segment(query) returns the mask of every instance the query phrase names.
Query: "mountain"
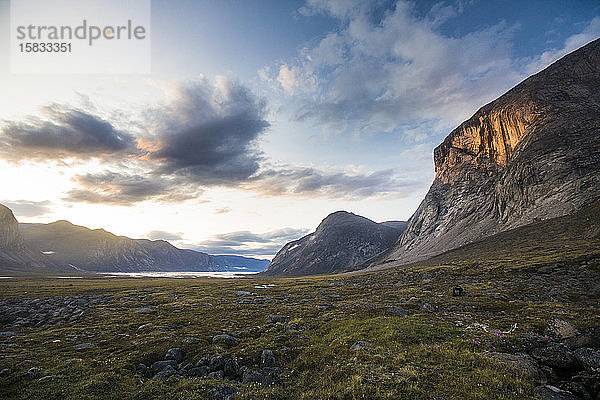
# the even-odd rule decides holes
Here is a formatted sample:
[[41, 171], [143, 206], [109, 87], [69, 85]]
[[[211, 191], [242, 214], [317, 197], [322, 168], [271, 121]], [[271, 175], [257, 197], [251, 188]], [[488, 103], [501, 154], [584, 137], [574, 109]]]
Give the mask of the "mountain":
[[[296, 276], [337, 272], [350, 268], [385, 250], [395, 242], [402, 231], [386, 225], [377, 223], [364, 217], [343, 211], [339, 211], [329, 215], [320, 223], [315, 232], [287, 244], [279, 251], [263, 274], [275, 276]], [[395, 221], [393, 225], [399, 226]]]
[[27, 246], [20, 232], [18, 222], [10, 209], [0, 203], [0, 267], [2, 271], [43, 270], [49, 266], [56, 267], [41, 254], [33, 251]]
[[33, 250], [51, 260], [54, 264], [68, 266], [76, 270], [100, 272], [181, 271], [220, 271], [235, 270], [249, 265], [248, 269], [254, 271], [264, 269], [269, 261], [233, 256], [215, 256], [192, 250], [180, 249], [163, 240], [132, 239], [124, 236], [117, 236], [102, 229], [94, 230], [65, 221], [58, 221], [47, 224], [20, 224], [19, 229], [25, 243]]
[[227, 270], [236, 271], [258, 272], [262, 272], [267, 268], [270, 263], [270, 261], [266, 259], [259, 259], [240, 256], [226, 255], [211, 255], [215, 263], [223, 269]]
[[402, 231], [406, 228], [407, 222], [408, 221], [386, 221], [379, 224], [392, 228]]
[[12, 211], [8, 208], [0, 204], [0, 248], [4, 252], [19, 252], [25, 249], [24, 241], [19, 231], [18, 223]]
[[383, 256], [379, 256], [376, 261], [397, 261], [403, 263], [421, 260], [501, 232], [548, 219], [569, 215], [600, 198], [600, 38], [564, 57], [539, 73], [527, 79], [496, 100], [485, 106], [449, 134], [434, 151], [436, 177], [429, 191], [413, 216], [409, 219], [406, 229], [396, 244]]
[[177, 248], [165, 241], [158, 240], [154, 241], [144, 239], [136, 240], [121, 236], [117, 236], [102, 229], [93, 230], [82, 226], [78, 226], [66, 221], [58, 221], [48, 224], [20, 224], [20, 231], [26, 243], [34, 250], [45, 255], [55, 263], [61, 265], [69, 265], [78, 270], [101, 272], [177, 271], [216, 271], [220, 269], [213, 261], [208, 254], [192, 251], [185, 251]]

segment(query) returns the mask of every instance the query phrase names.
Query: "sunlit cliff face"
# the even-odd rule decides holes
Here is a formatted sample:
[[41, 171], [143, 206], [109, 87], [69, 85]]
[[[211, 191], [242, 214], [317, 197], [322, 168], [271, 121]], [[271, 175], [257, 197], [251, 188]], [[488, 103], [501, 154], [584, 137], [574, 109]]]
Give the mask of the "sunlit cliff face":
[[513, 151], [532, 125], [540, 115], [538, 108], [531, 99], [522, 103], [505, 104], [493, 107], [496, 102], [485, 107], [470, 119], [454, 130], [434, 152], [434, 159], [436, 171], [436, 178], [446, 182], [451, 179], [453, 173], [459, 165], [467, 164], [477, 167], [489, 167], [504, 166], [510, 158]]

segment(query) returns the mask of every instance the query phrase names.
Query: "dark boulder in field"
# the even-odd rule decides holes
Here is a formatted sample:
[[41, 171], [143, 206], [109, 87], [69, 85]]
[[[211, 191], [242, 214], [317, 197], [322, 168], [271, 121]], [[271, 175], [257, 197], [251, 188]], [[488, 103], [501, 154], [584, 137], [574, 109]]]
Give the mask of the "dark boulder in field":
[[162, 371], [168, 367], [172, 367], [173, 369], [177, 368], [177, 362], [174, 360], [167, 360], [163, 361], [158, 361], [152, 364], [151, 368], [152, 370], [155, 374], [161, 371]]
[[533, 350], [532, 355], [536, 360], [542, 364], [558, 369], [565, 370], [574, 370], [577, 366], [577, 362], [571, 351], [563, 344], [554, 344]]
[[571, 393], [550, 385], [543, 385], [545, 386], [540, 386], [536, 388], [537, 393], [542, 400], [580, 400], [579, 398]]
[[183, 356], [182, 352], [180, 348], [172, 348], [167, 351], [167, 352], [165, 356], [165, 360], [174, 360], [178, 363], [182, 362]]
[[563, 340], [575, 337], [579, 334], [578, 330], [569, 323], [563, 320], [557, 319], [551, 319], [548, 323], [546, 330], [546, 335], [556, 340], [562, 341]]
[[600, 372], [600, 350], [596, 349], [588, 348], [579, 348], [574, 351], [575, 357], [580, 364], [585, 370], [593, 372]]
[[261, 354], [261, 367], [273, 367], [275, 364], [275, 356], [273, 351], [271, 350], [263, 350]]
[[272, 314], [266, 318], [267, 323], [285, 323], [290, 321], [292, 319], [288, 316]]
[[213, 344], [222, 345], [226, 347], [232, 347], [237, 345], [237, 341], [233, 336], [226, 334], [219, 334], [221, 335], [217, 335], [212, 338], [212, 342]]
[[176, 369], [172, 366], [171, 365], [167, 365], [167, 366], [155, 374], [152, 379], [159, 380], [165, 380], [171, 377], [177, 373]]

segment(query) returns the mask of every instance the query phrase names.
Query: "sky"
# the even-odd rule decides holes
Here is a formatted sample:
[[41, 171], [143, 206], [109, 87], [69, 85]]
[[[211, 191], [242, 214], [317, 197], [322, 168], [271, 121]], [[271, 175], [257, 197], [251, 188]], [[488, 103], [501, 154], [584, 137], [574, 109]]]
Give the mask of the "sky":
[[433, 149], [460, 123], [519, 82], [576, 49], [600, 36], [600, 2], [589, 0], [469, 1], [251, 0], [208, 1], [152, 0], [151, 27], [151, 74], [12, 74], [9, 61], [10, 1], [0, 0], [0, 54], [0, 103], [0, 203], [12, 208], [19, 222], [50, 222], [61, 219], [131, 237], [169, 240], [174, 245], [215, 254], [235, 254], [271, 259], [283, 244], [311, 232], [331, 212], [344, 209], [377, 221], [406, 220], [413, 214], [434, 179]]

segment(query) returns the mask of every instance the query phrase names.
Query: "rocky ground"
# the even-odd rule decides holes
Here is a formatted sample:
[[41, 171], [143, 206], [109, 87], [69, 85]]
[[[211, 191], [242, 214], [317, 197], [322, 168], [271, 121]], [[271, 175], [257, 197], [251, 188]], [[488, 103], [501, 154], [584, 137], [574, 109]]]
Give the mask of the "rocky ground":
[[[290, 279], [179, 279], [108, 279], [60, 281], [10, 281], [0, 282], [0, 399], [135, 399], [150, 398], [313, 399], [394, 398], [427, 399], [600, 399], [600, 370], [599, 259], [591, 259], [515, 268], [508, 264], [481, 265], [476, 263], [392, 269], [377, 273]], [[459, 285], [464, 291], [453, 297], [450, 289]]]

